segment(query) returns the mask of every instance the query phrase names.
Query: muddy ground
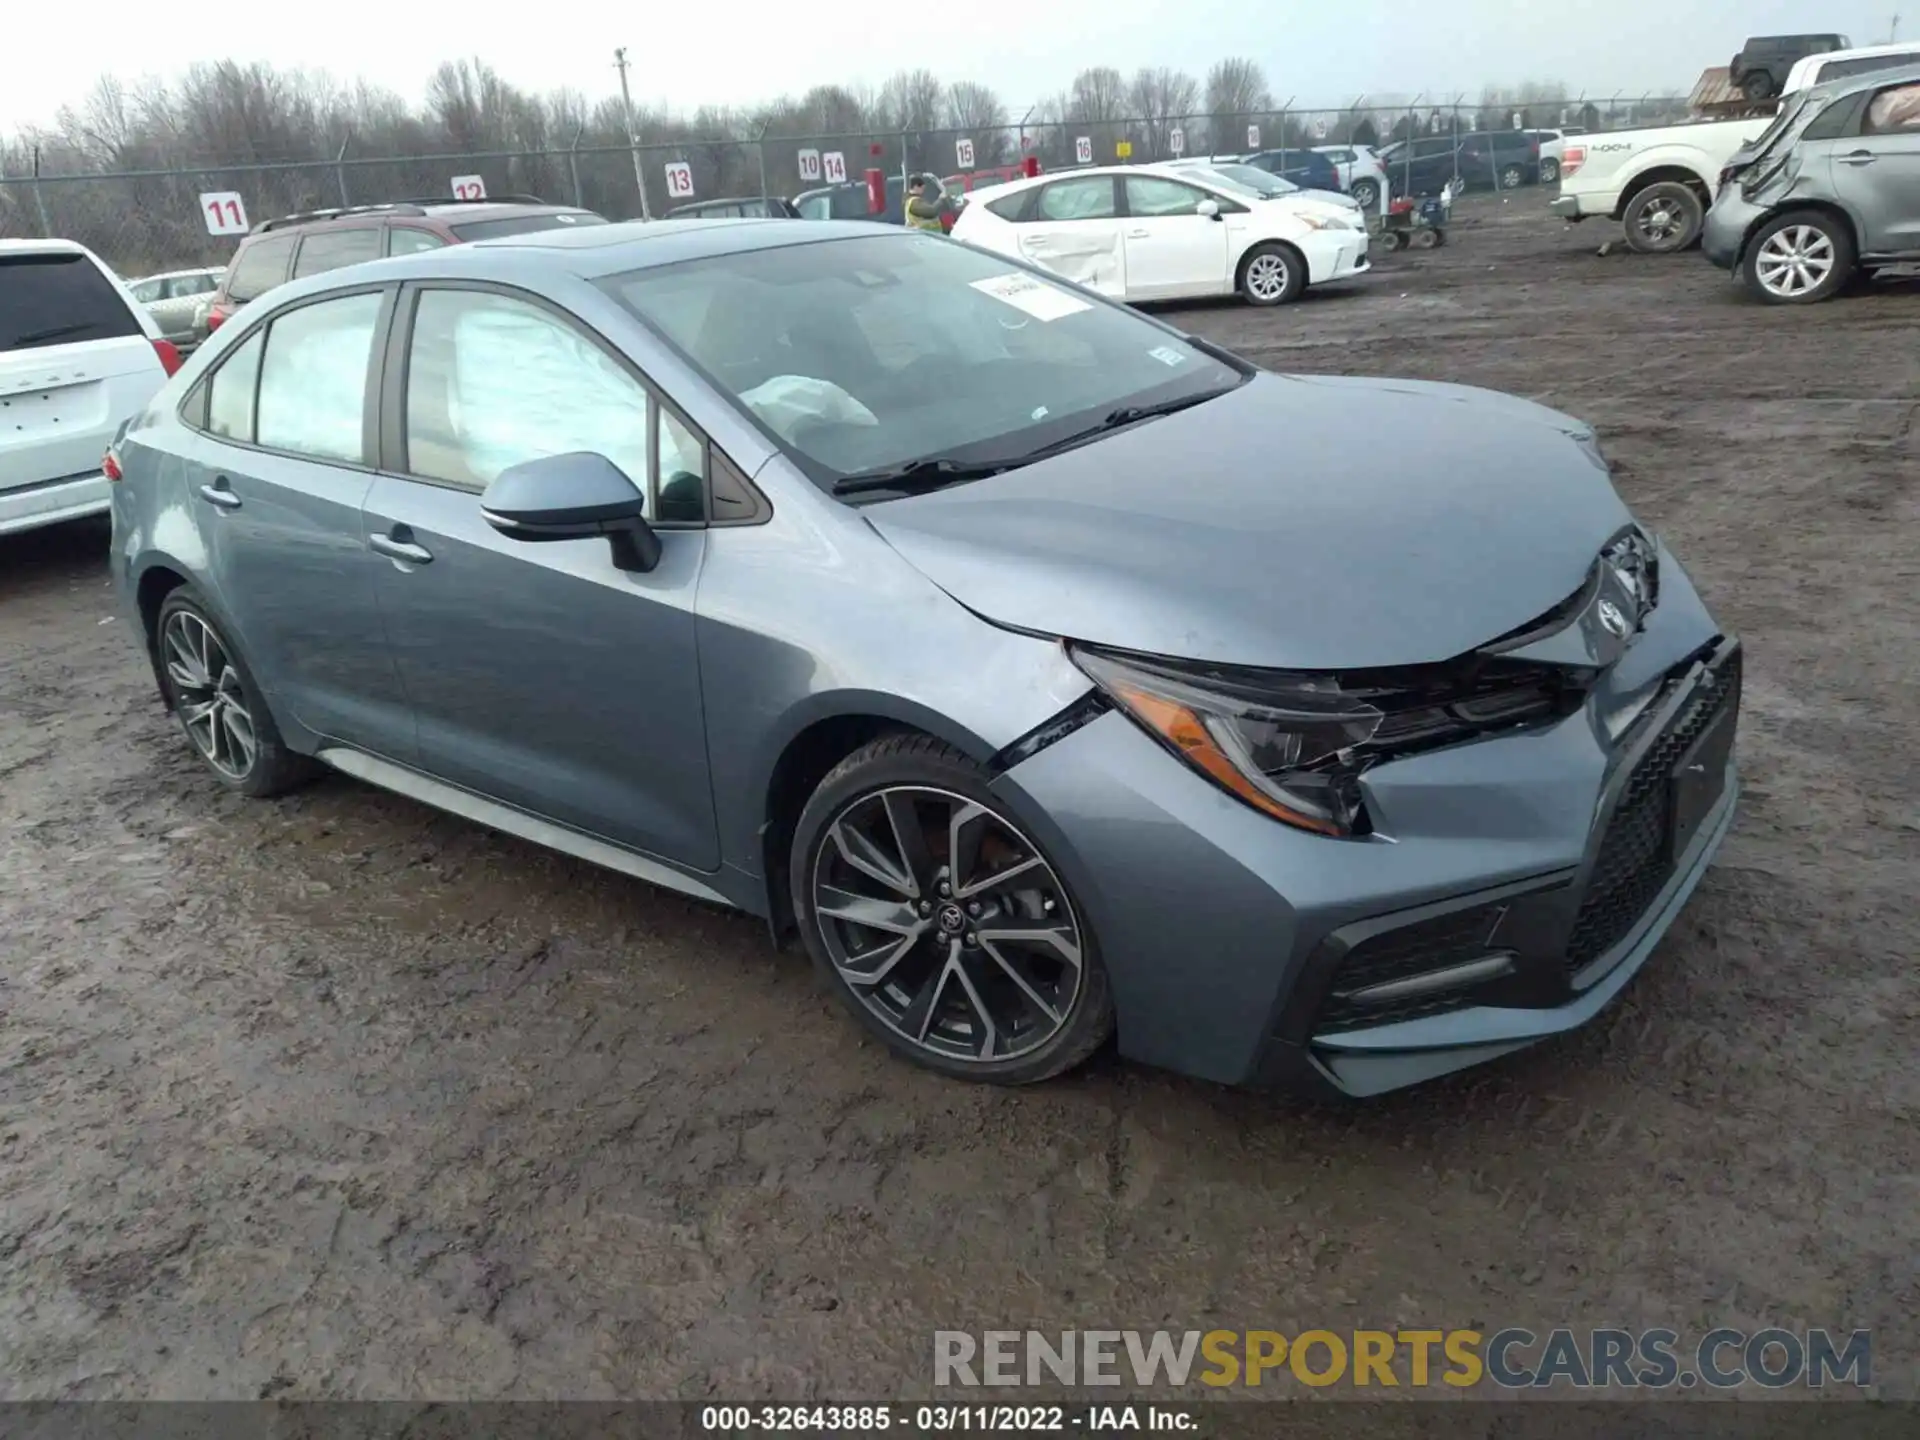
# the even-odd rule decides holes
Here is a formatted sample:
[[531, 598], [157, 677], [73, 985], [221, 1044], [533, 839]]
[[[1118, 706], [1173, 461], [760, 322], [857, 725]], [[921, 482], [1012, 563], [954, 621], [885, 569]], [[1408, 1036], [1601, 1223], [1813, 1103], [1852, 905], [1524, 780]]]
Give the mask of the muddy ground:
[[[1597, 257], [1595, 228], [1564, 229], [1533, 196], [1472, 204], [1446, 250], [1387, 261], [1370, 283], [1271, 314], [1220, 304], [1182, 320], [1272, 367], [1445, 378], [1531, 394], [1598, 423], [1629, 500], [1671, 539], [1723, 620], [1749, 641], [1744, 812], [1720, 862], [1643, 976], [1589, 1030], [1485, 1071], [1357, 1108], [1322, 1108], [1197, 1084], [1104, 1059], [1069, 1080], [1018, 1094], [952, 1084], [891, 1062], [833, 1010], [797, 952], [775, 953], [761, 927], [338, 778], [274, 803], [230, 798], [196, 768], [112, 609], [98, 527], [0, 540], [0, 1393], [15, 1397], [865, 1397], [925, 1395], [934, 1328], [1373, 1325], [1873, 1326], [1881, 1392], [1920, 1394], [1920, 960], [1920, 608], [1919, 288], [1890, 289], [1799, 312], [1756, 308], [1698, 258]], [[1355, 463], [1422, 466], [1384, 433], [1352, 435]]]

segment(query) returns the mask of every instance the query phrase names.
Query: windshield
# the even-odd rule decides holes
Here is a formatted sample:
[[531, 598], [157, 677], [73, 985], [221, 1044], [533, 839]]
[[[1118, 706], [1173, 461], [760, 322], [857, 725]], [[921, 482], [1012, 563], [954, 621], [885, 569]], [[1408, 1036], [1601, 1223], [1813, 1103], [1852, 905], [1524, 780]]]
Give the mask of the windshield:
[[1250, 198], [1267, 199], [1298, 192], [1300, 187], [1254, 166], [1234, 163], [1206, 167], [1202, 173], [1210, 183]]
[[931, 458], [1013, 462], [1121, 408], [1209, 394], [1241, 384], [1245, 374], [1126, 309], [1083, 294], [984, 252], [928, 234], [886, 233], [750, 251], [642, 270], [602, 282], [619, 300], [672, 343], [770, 433], [817, 484]]

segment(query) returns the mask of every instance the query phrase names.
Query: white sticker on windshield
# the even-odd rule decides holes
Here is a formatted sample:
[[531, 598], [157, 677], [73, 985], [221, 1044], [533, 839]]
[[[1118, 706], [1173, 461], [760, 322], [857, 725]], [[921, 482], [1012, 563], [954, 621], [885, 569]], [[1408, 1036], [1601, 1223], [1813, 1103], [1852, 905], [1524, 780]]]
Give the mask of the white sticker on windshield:
[[1034, 277], [1015, 273], [972, 282], [972, 287], [1039, 320], [1046, 322], [1091, 309], [1090, 303]]
[[1171, 367], [1176, 367], [1184, 363], [1185, 356], [1173, 348], [1164, 346], [1154, 348], [1148, 352], [1149, 356]]

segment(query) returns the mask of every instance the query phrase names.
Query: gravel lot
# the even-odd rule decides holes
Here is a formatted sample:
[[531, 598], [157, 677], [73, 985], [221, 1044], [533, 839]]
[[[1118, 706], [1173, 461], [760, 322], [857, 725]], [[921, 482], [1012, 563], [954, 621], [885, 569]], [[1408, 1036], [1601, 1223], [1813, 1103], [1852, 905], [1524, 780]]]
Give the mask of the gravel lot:
[[[1483, 1072], [1357, 1108], [1321, 1108], [1191, 1083], [1111, 1061], [1037, 1091], [1006, 1093], [948, 1083], [890, 1061], [829, 1005], [798, 950], [775, 953], [761, 927], [337, 778], [275, 803], [230, 799], [196, 769], [113, 612], [98, 526], [0, 540], [0, 1394], [10, 1397], [837, 1397], [927, 1394], [934, 1328], [1380, 1325], [1872, 1326], [1880, 1392], [1920, 1396], [1920, 906], [1920, 642], [1915, 535], [1920, 533], [1920, 290], [1890, 287], [1803, 312], [1758, 309], [1697, 258], [1596, 257], [1594, 226], [1566, 231], [1533, 195], [1470, 204], [1445, 250], [1388, 258], [1370, 283], [1274, 314], [1212, 305], [1181, 320], [1273, 368], [1453, 379], [1532, 395], [1598, 423], [1628, 499], [1675, 544], [1723, 621], [1748, 639], [1744, 812], [1719, 864], [1644, 975], [1589, 1030]], [[1421, 465], [1385, 435], [1352, 435], [1354, 464]]]

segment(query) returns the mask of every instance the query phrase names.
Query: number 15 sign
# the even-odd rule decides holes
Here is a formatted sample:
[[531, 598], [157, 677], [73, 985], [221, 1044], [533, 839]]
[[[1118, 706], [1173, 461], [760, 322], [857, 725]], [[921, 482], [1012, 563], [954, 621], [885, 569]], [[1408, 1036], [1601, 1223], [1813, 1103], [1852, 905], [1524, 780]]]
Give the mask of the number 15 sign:
[[249, 229], [244, 202], [238, 192], [209, 192], [198, 195], [201, 216], [210, 235], [245, 235]]

